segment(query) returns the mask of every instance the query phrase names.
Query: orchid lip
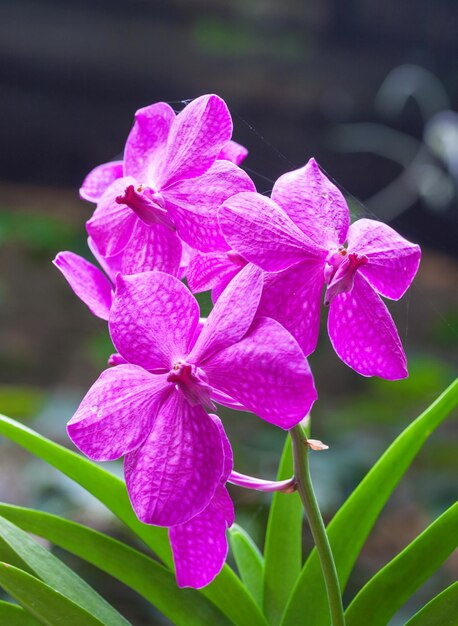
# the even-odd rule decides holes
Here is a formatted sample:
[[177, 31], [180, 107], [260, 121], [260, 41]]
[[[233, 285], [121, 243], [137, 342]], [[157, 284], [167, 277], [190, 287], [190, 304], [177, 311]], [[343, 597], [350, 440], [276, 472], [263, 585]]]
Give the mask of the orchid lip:
[[355, 274], [359, 267], [368, 263], [368, 257], [363, 254], [359, 254], [355, 252], [349, 252], [343, 247], [338, 250], [330, 252], [326, 260], [326, 266], [324, 272], [325, 280], [327, 284], [327, 288], [324, 301], [325, 306], [328, 306], [334, 298], [340, 293], [349, 292], [353, 289]]
[[202, 369], [191, 363], [189, 363], [184, 360], [177, 360], [174, 364], [167, 377], [167, 382], [175, 384], [192, 406], [201, 405], [207, 409], [216, 412], [216, 408], [210, 397], [212, 392], [212, 388], [207, 382], [205, 374]]
[[159, 223], [164, 225], [172, 230], [176, 229], [168, 214], [162, 194], [150, 187], [142, 185], [135, 186], [132, 184], [126, 187], [123, 194], [116, 197], [117, 204], [124, 204], [133, 210], [143, 222], [149, 225]]

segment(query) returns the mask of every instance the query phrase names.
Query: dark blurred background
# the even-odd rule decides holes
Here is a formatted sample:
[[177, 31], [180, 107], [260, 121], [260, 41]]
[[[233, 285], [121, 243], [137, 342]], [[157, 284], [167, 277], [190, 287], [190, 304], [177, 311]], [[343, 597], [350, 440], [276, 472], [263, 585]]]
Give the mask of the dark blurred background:
[[[303, 165], [312, 155], [345, 192], [354, 215], [380, 218], [423, 247], [422, 264], [416, 282], [400, 303], [389, 303], [409, 358], [410, 379], [394, 383], [361, 378], [340, 363], [330, 348], [324, 325], [318, 352], [310, 358], [321, 397], [313, 415], [314, 436], [328, 442], [331, 450], [313, 456], [313, 474], [324, 515], [329, 519], [388, 443], [456, 377], [458, 336], [458, 52], [457, 40], [458, 6], [453, 0], [412, 0], [408, 2], [368, 0], [234, 0], [154, 0], [2, 1], [0, 10], [0, 411], [25, 421], [47, 435], [67, 444], [65, 425], [85, 391], [104, 366], [111, 348], [104, 323], [96, 320], [76, 298], [50, 262], [58, 250], [69, 249], [86, 255], [84, 223], [93, 208], [78, 199], [78, 188], [88, 170], [120, 155], [136, 109], [161, 99], [179, 110], [183, 100], [214, 91], [226, 99], [234, 116], [234, 138], [250, 149], [245, 165], [261, 193], [268, 193], [279, 174]], [[349, 595], [456, 499], [457, 431], [451, 418], [431, 439], [392, 498], [366, 546], [349, 585]], [[86, 494], [44, 465], [4, 442], [0, 443], [1, 499], [53, 511], [114, 533], [122, 532], [109, 515]], [[225, 414], [225, 424], [232, 439], [239, 471], [274, 477], [284, 434], [251, 416]], [[139, 600], [96, 571], [66, 557], [137, 625], [166, 623]], [[233, 489], [238, 518], [262, 547], [269, 497]], [[458, 575], [458, 560], [455, 555], [392, 622], [395, 626]], [[311, 541], [306, 529], [303, 536], [307, 550]]]

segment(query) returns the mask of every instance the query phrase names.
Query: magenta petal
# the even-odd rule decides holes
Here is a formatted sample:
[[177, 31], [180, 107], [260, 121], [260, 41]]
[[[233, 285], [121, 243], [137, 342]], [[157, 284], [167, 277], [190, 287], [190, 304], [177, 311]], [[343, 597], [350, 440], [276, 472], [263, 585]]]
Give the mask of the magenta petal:
[[163, 166], [167, 139], [175, 116], [173, 109], [163, 101], [140, 109], [136, 112], [134, 125], [128, 137], [124, 153], [125, 175], [134, 177], [141, 183], [155, 186], [158, 182], [157, 178]]
[[182, 244], [176, 233], [162, 224], [148, 225], [137, 219], [129, 244], [122, 253], [121, 274], [128, 275], [147, 271], [158, 270], [176, 276], [179, 272], [182, 253]]
[[231, 247], [244, 258], [256, 264], [266, 271], [279, 271], [285, 269], [307, 257], [326, 256], [326, 251], [310, 241], [292, 221], [279, 205], [268, 198], [256, 193], [240, 193], [226, 200], [218, 212], [219, 221], [224, 236]]
[[354, 281], [354, 286], [351, 292], [341, 293], [331, 301], [328, 322], [328, 330], [333, 347], [340, 358], [349, 366], [363, 376], [377, 376], [390, 380], [405, 378], [408, 374], [406, 357], [394, 323], [385, 305], [363, 276], [357, 272]]
[[348, 234], [348, 252], [356, 252], [368, 258], [368, 263], [359, 270], [373, 287], [383, 296], [396, 300], [402, 297], [410, 285], [418, 269], [421, 256], [420, 247], [408, 241], [387, 225], [373, 220], [361, 219], [351, 225]]
[[282, 207], [297, 226], [313, 241], [318, 245], [329, 249], [345, 242], [350, 222], [350, 213], [344, 197], [337, 187], [322, 173], [318, 165], [314, 159], [310, 159], [306, 165], [299, 169], [285, 174], [278, 179], [273, 188], [271, 198]]
[[121, 364], [111, 369], [104, 371], [88, 392], [67, 426], [68, 435], [76, 446], [89, 458], [99, 461], [114, 460], [136, 449], [146, 439], [154, 421], [162, 396], [167, 385], [166, 376], [153, 375], [138, 366]]
[[202, 365], [210, 383], [215, 389], [223, 391], [243, 404], [246, 408], [265, 420], [285, 429], [289, 429], [296, 425], [309, 411], [317, 396], [312, 375], [306, 359], [296, 340], [277, 321], [267, 318], [256, 318], [249, 332], [241, 341], [222, 350], [207, 360]]
[[56, 267], [60, 270], [75, 293], [88, 307], [93, 314], [102, 319], [108, 320], [110, 310], [113, 296], [111, 283], [99, 269], [83, 258], [71, 252], [65, 251], [58, 254], [53, 262]]
[[300, 263], [279, 273], [266, 273], [264, 280], [264, 288], [259, 308], [258, 314], [276, 319], [296, 338], [306, 357], [315, 350], [319, 334], [321, 297], [324, 283], [323, 262], [314, 260], [307, 260]]
[[205, 254], [198, 253], [193, 257], [189, 265], [186, 275], [187, 281], [190, 288], [193, 293], [197, 293], [209, 290], [216, 286], [226, 275], [232, 274], [235, 267], [228, 257], [226, 252], [213, 252]]
[[196, 178], [182, 180], [177, 182], [163, 191], [163, 195], [167, 208], [181, 238], [194, 248], [204, 251], [225, 250], [229, 248], [220, 230], [217, 216], [217, 212], [221, 204], [229, 197], [239, 192], [255, 191], [254, 184], [246, 173], [229, 161], [217, 161], [206, 173]]
[[219, 431], [221, 439], [223, 451], [224, 458], [223, 469], [221, 478], [221, 482], [224, 484], [231, 473], [233, 469], [233, 455], [231, 446], [226, 434], [222, 423], [218, 416], [213, 414], [209, 414], [209, 416], [213, 421], [217, 427]]
[[123, 161], [112, 161], [114, 162], [105, 163], [95, 168], [86, 176], [80, 189], [80, 197], [85, 200], [92, 202], [98, 202], [103, 194], [114, 181], [123, 176]]
[[90, 237], [88, 237], [87, 242], [90, 250], [97, 261], [110, 280], [114, 284], [117, 273], [121, 271], [122, 255], [124, 254], [121, 252], [114, 256], [106, 257], [102, 255], [96, 245], [94, 240]]
[[251, 264], [245, 267], [231, 282], [221, 296], [211, 312], [189, 356], [190, 362], [199, 363], [216, 352], [240, 340], [249, 329], [258, 307], [262, 291], [263, 279], [262, 270]]
[[86, 225], [88, 233], [95, 243], [100, 253], [104, 256], [113, 256], [122, 251], [126, 246], [130, 239], [134, 225], [138, 218], [134, 212], [127, 206], [116, 202], [116, 198], [121, 194], [128, 185], [135, 184], [135, 180], [129, 177], [125, 177], [117, 180], [108, 188], [101, 198], [93, 215]]
[[214, 163], [222, 149], [231, 138], [232, 130], [232, 121], [228, 108], [222, 99], [215, 95], [205, 95], [194, 100], [183, 109], [176, 117], [171, 127], [166, 153], [164, 169], [161, 176], [160, 185], [162, 189], [167, 186], [182, 179], [193, 178], [202, 175]]
[[223, 147], [217, 159], [223, 159], [228, 160], [232, 162], [237, 165], [240, 165], [247, 156], [249, 151], [242, 145], [236, 142], [231, 140]]
[[152, 370], [164, 369], [168, 371], [177, 359], [185, 357], [188, 353], [199, 319], [199, 308], [195, 299], [182, 282], [172, 276], [161, 272], [154, 271], [128, 276], [117, 275], [116, 292], [110, 316], [109, 325], [111, 336], [115, 347], [126, 360]]
[[200, 405], [192, 407], [180, 392], [172, 389], [162, 405], [149, 435], [143, 445], [125, 458], [125, 472], [126, 484], [133, 507], [139, 519], [145, 523], [163, 526], [172, 526], [185, 523], [206, 508], [213, 496], [222, 476], [224, 463], [224, 454], [219, 427]]
[[228, 524], [226, 520], [227, 510], [233, 506], [226, 488], [220, 484], [212, 501], [204, 511], [186, 523], [170, 528], [169, 534], [174, 560], [178, 587], [192, 587], [198, 589], [208, 585], [221, 570], [227, 557], [228, 547], [226, 532]]

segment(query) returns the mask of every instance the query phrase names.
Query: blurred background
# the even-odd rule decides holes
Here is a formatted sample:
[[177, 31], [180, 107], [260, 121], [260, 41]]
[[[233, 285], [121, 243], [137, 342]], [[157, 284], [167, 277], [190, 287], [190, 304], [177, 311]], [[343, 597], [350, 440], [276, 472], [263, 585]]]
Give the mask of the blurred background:
[[[69, 446], [64, 427], [85, 392], [104, 366], [111, 348], [106, 327], [79, 302], [51, 262], [57, 252], [66, 248], [87, 256], [84, 225], [93, 207], [79, 200], [78, 188], [89, 169], [120, 156], [136, 109], [156, 101], [166, 101], [179, 111], [183, 101], [212, 91], [226, 99], [234, 116], [234, 137], [251, 151], [244, 165], [262, 193], [268, 193], [278, 175], [303, 165], [312, 155], [347, 196], [353, 215], [383, 219], [424, 249], [418, 279], [400, 303], [389, 303], [409, 359], [410, 378], [396, 383], [361, 378], [342, 364], [331, 350], [323, 321], [319, 350], [311, 358], [320, 398], [313, 415], [313, 436], [330, 444], [330, 451], [313, 454], [313, 475], [325, 519], [329, 519], [393, 438], [454, 379], [457, 373], [458, 321], [458, 4], [452, 0], [385, 0], [242, 0], [109, 0], [54, 1], [1, 0], [0, 13], [0, 411]], [[431, 438], [392, 497], [366, 545], [348, 587], [348, 597], [455, 499], [458, 463], [456, 423], [451, 419]], [[5, 501], [45, 509], [117, 534], [122, 532], [110, 515], [84, 492], [39, 461], [3, 441], [0, 445], [0, 498]], [[222, 414], [233, 443], [238, 471], [274, 478], [284, 435], [251, 415]], [[167, 624], [138, 598], [92, 568], [61, 555], [136, 624]], [[233, 488], [238, 520], [263, 545], [269, 497]], [[396, 626], [458, 576], [458, 558], [455, 554], [392, 622]], [[305, 551], [312, 541], [304, 528]]]

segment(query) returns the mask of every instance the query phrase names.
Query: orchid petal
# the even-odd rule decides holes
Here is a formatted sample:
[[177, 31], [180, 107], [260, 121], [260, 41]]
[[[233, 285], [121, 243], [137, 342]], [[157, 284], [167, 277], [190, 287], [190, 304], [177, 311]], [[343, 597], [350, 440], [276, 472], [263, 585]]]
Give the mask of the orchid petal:
[[130, 362], [140, 365], [150, 370], [164, 369], [168, 371], [176, 360], [187, 355], [199, 320], [199, 308], [195, 299], [182, 282], [172, 276], [161, 272], [146, 272], [130, 276], [118, 275], [115, 296], [110, 316], [109, 327], [113, 342], [119, 353]]
[[265, 275], [263, 293], [258, 311], [259, 315], [273, 318], [281, 324], [296, 338], [306, 357], [314, 351], [318, 340], [320, 324], [320, 311], [321, 297], [324, 281], [323, 262], [314, 260], [307, 260], [278, 273], [269, 273]]
[[167, 139], [175, 116], [173, 109], [163, 101], [138, 110], [135, 115], [135, 121], [126, 143], [124, 154], [125, 174], [134, 177], [141, 183], [156, 186], [158, 174], [162, 167], [162, 163], [164, 159]]
[[310, 409], [317, 396], [312, 375], [306, 359], [296, 340], [277, 321], [267, 318], [256, 318], [248, 334], [240, 341], [218, 352], [201, 364], [211, 386], [228, 394], [240, 402], [248, 409], [263, 419], [284, 429], [290, 429], [303, 419]]
[[56, 267], [60, 270], [75, 293], [88, 307], [93, 314], [102, 319], [108, 320], [110, 310], [113, 296], [111, 283], [101, 271], [85, 259], [69, 251], [65, 251], [58, 254], [53, 262]]
[[99, 165], [88, 174], [84, 180], [80, 189], [80, 197], [85, 200], [92, 202], [98, 202], [103, 194], [114, 181], [123, 176], [123, 161], [114, 161]]
[[350, 367], [363, 376], [377, 376], [390, 380], [405, 378], [408, 374], [406, 357], [395, 325], [384, 303], [362, 275], [358, 271], [355, 276], [353, 291], [339, 294], [331, 301], [328, 322], [328, 329], [331, 342], [338, 356]]
[[240, 165], [247, 156], [248, 152], [247, 148], [240, 144], [232, 140], [223, 147], [217, 159], [223, 159], [228, 160], [232, 162], [237, 165]]
[[186, 523], [170, 528], [169, 534], [174, 560], [177, 582], [179, 587], [192, 587], [198, 589], [207, 585], [213, 580], [223, 567], [227, 556], [228, 546], [226, 531], [228, 524], [226, 520], [227, 512], [233, 506], [226, 488], [220, 484], [215, 493], [213, 500], [204, 511]]
[[320, 248], [305, 236], [277, 203], [257, 193], [240, 193], [227, 199], [219, 210], [218, 217], [223, 234], [230, 246], [245, 259], [254, 263], [266, 271], [279, 271], [285, 269], [306, 258], [326, 256], [326, 251]]
[[114, 256], [106, 257], [101, 254], [94, 240], [90, 237], [88, 237], [87, 242], [90, 250], [97, 261], [112, 283], [114, 283], [116, 276], [121, 270], [122, 266], [123, 251]]
[[[228, 274], [232, 274], [236, 267], [225, 252], [213, 252], [205, 254], [198, 253], [193, 257], [189, 265], [186, 276], [191, 292], [196, 293], [210, 290], [214, 287]], [[241, 270], [241, 265], [236, 269]]]
[[113, 256], [122, 251], [126, 246], [130, 239], [134, 225], [138, 218], [134, 212], [127, 206], [116, 202], [116, 198], [121, 194], [128, 185], [135, 184], [135, 180], [130, 177], [124, 177], [115, 181], [105, 192], [101, 198], [93, 215], [86, 225], [89, 236], [93, 239], [100, 253], [104, 256]]
[[179, 272], [182, 250], [181, 242], [176, 233], [162, 224], [156, 224], [149, 227], [140, 220], [135, 224], [130, 242], [123, 252], [121, 266], [122, 275], [128, 275], [147, 271], [158, 270], [176, 276]]
[[209, 416], [213, 421], [217, 427], [219, 431], [221, 439], [224, 459], [223, 468], [221, 479], [221, 483], [225, 483], [227, 479], [231, 473], [233, 469], [233, 455], [231, 446], [228, 438], [226, 434], [222, 423], [218, 416], [214, 414], [209, 414]]
[[172, 526], [185, 523], [207, 507], [221, 479], [224, 463], [224, 454], [219, 428], [200, 405], [192, 407], [180, 392], [172, 389], [161, 406], [149, 436], [140, 448], [125, 457], [125, 474], [126, 484], [133, 507], [139, 519], [145, 523], [163, 526]]
[[328, 249], [345, 243], [350, 221], [350, 213], [344, 197], [340, 191], [321, 171], [315, 159], [311, 159], [304, 167], [285, 174], [276, 181], [271, 194], [272, 199], [282, 207], [300, 230], [319, 246]]
[[194, 248], [204, 251], [223, 250], [229, 249], [220, 229], [217, 216], [217, 212], [221, 204], [229, 197], [239, 192], [255, 192], [254, 184], [245, 172], [229, 161], [217, 161], [207, 172], [196, 178], [181, 180], [168, 187], [162, 193], [167, 208], [181, 238]]
[[167, 384], [165, 375], [160, 376], [151, 374], [143, 369], [134, 365], [121, 365], [104, 371], [88, 392], [67, 426], [68, 435], [73, 442], [85, 455], [94, 460], [101, 461], [114, 460], [136, 449], [147, 437], [152, 426], [163, 394]]
[[231, 137], [232, 131], [232, 120], [228, 109], [224, 101], [216, 95], [205, 95], [194, 100], [190, 103], [176, 116], [171, 127], [165, 157], [163, 170], [161, 174], [160, 185], [162, 189], [180, 180], [200, 176], [209, 169]]
[[191, 362], [198, 363], [218, 351], [223, 349], [240, 340], [249, 329], [258, 307], [262, 291], [263, 279], [261, 270], [251, 264], [245, 267], [231, 282], [221, 296], [211, 312], [189, 356]]
[[420, 247], [408, 241], [387, 225], [370, 219], [361, 219], [351, 225], [348, 234], [348, 251], [365, 255], [368, 259], [368, 263], [360, 268], [361, 272], [376, 291], [382, 295], [394, 300], [401, 298], [411, 284], [419, 266], [421, 255]]

